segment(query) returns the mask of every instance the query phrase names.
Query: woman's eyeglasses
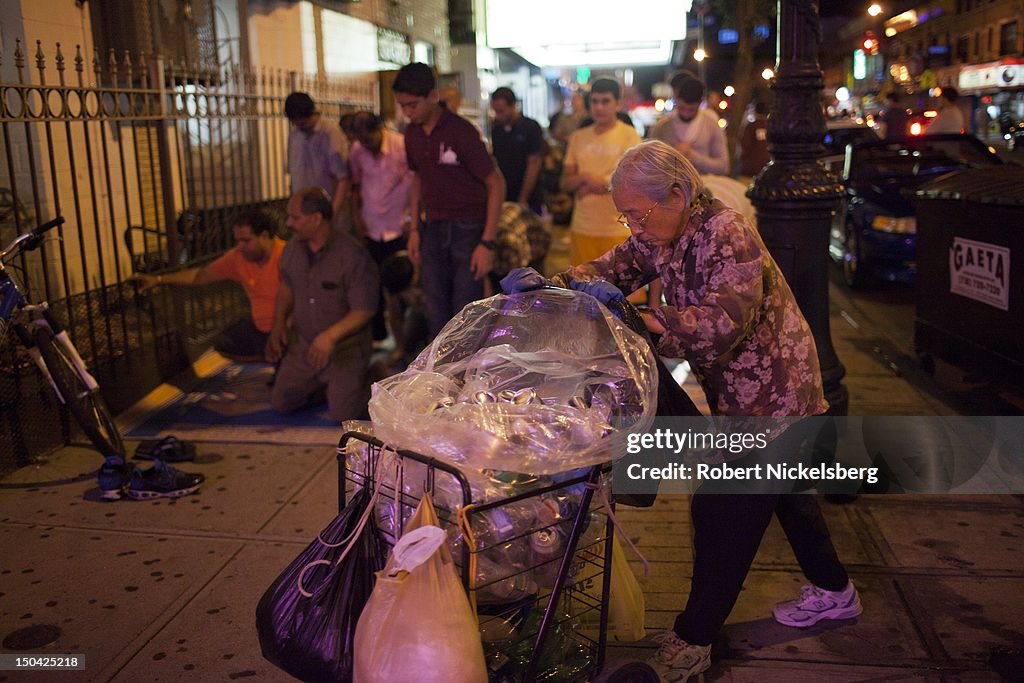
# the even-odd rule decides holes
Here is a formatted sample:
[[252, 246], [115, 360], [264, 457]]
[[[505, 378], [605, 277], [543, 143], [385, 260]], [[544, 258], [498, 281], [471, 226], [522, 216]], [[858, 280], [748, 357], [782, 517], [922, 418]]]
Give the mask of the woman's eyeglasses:
[[631, 228], [638, 229], [642, 229], [644, 225], [656, 207], [657, 208], [662, 202], [657, 202], [638, 220], [635, 223], [627, 217], [624, 213], [620, 213], [616, 221], [629, 230]]

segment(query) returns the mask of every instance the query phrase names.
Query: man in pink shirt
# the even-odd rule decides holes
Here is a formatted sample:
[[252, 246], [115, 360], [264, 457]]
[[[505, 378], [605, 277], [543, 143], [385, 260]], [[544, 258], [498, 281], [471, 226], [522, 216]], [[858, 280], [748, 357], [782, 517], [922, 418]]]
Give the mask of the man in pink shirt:
[[214, 340], [214, 349], [226, 357], [241, 362], [263, 361], [265, 348], [274, 319], [275, 302], [280, 283], [279, 262], [285, 242], [275, 236], [275, 223], [261, 210], [252, 210], [239, 216], [232, 229], [235, 242], [235, 247], [208, 265], [159, 275], [138, 274], [135, 278], [141, 283], [140, 292], [160, 285], [201, 286], [227, 280], [236, 282], [242, 286], [250, 302], [251, 315], [234, 322]]
[[[358, 232], [365, 238], [368, 250], [379, 268], [386, 258], [406, 248], [406, 234], [409, 224], [409, 193], [413, 176], [407, 165], [404, 136], [385, 127], [380, 117], [370, 111], [360, 111], [353, 116], [351, 126], [356, 142], [352, 145], [349, 161], [352, 180], [359, 188], [357, 196], [360, 206], [357, 223]], [[382, 292], [383, 296], [372, 324], [375, 339], [380, 340], [387, 337], [384, 313], [386, 308], [388, 324], [401, 347], [402, 317], [400, 303], [397, 298]]]

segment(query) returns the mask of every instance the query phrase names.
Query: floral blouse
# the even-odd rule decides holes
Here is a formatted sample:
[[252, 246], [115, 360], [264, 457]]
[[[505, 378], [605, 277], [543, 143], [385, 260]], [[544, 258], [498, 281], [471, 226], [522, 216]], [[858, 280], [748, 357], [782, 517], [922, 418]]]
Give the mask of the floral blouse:
[[823, 413], [829, 406], [824, 398], [818, 358], [813, 336], [784, 277], [756, 231], [739, 213], [700, 193], [686, 227], [674, 245], [662, 247], [648, 245], [632, 237], [594, 261], [571, 268], [567, 275], [578, 280], [606, 279], [628, 294], [660, 277], [668, 304], [651, 311], [666, 330], [656, 348], [661, 356], [686, 359], [704, 391], [713, 414], [741, 416], [809, 416]]

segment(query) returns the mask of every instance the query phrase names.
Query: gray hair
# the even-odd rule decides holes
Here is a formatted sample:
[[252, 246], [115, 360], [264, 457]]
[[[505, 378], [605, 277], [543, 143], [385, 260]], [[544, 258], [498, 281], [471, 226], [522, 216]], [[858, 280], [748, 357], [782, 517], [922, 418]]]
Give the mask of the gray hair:
[[610, 185], [613, 191], [628, 187], [634, 189], [653, 201], [660, 202], [667, 199], [673, 186], [679, 186], [688, 204], [692, 204], [696, 196], [704, 190], [704, 185], [699, 173], [687, 158], [671, 146], [659, 140], [655, 140], [642, 143], [627, 150], [611, 176]]

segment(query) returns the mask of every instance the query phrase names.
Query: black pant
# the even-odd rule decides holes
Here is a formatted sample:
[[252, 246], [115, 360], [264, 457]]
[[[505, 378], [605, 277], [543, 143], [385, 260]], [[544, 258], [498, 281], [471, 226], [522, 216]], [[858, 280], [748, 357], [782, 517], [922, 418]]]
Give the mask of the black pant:
[[692, 498], [691, 513], [694, 531], [694, 567], [690, 593], [684, 612], [677, 616], [673, 630], [686, 642], [697, 645], [712, 645], [734, 605], [772, 515], [777, 516], [804, 574], [811, 583], [825, 590], [836, 591], [845, 589], [849, 578], [834, 549], [828, 529], [815, 496], [806, 494], [732, 494], [702, 493], [700, 488]]
[[[379, 269], [386, 258], [406, 248], [407, 237], [403, 236], [387, 241], [377, 241], [368, 237], [366, 241], [367, 249]], [[371, 322], [371, 327], [374, 341], [380, 341], [388, 338], [388, 331], [386, 319], [386, 304], [383, 286], [381, 286], [377, 310]]]
[[270, 333], [257, 330], [251, 316], [237, 320], [214, 339], [213, 348], [226, 357], [237, 362], [258, 362], [264, 360], [266, 344]]

